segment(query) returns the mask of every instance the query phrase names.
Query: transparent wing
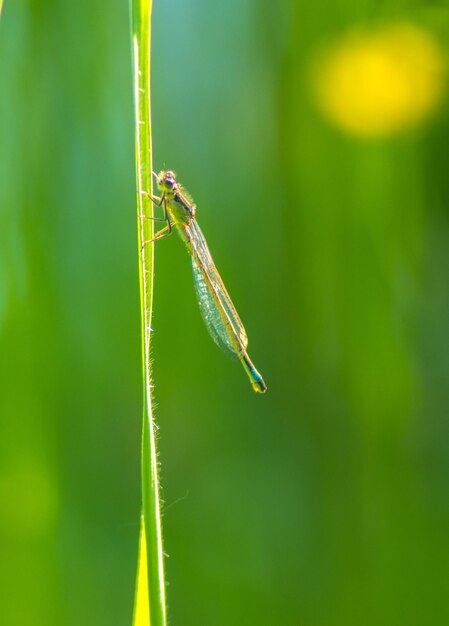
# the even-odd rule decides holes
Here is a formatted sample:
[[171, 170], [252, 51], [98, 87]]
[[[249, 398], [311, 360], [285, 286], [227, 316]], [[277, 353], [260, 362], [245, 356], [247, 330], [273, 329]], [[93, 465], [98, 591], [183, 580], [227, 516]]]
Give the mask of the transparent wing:
[[192, 264], [195, 288], [201, 313], [206, 326], [214, 342], [227, 354], [236, 357], [246, 350], [248, 342], [246, 333], [242, 323], [215, 266], [202, 233], [196, 221], [194, 219], [187, 227], [187, 234], [190, 240], [189, 245], [192, 257]]
[[216, 344], [228, 355], [232, 358], [237, 358], [237, 352], [224, 324], [221, 317], [214, 300], [210, 293], [209, 288], [198, 265], [192, 258], [192, 265], [195, 289], [201, 314], [209, 333]]

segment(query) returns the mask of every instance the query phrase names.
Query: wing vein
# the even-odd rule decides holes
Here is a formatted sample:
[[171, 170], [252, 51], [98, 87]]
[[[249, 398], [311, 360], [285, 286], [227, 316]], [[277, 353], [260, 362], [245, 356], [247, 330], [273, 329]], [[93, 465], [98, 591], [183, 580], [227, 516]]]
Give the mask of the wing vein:
[[228, 354], [238, 356], [245, 352], [248, 342], [246, 332], [228, 293], [216, 268], [201, 230], [196, 221], [192, 220], [186, 228], [186, 233], [192, 258], [192, 264], [195, 286], [201, 313], [207, 328], [214, 342]]

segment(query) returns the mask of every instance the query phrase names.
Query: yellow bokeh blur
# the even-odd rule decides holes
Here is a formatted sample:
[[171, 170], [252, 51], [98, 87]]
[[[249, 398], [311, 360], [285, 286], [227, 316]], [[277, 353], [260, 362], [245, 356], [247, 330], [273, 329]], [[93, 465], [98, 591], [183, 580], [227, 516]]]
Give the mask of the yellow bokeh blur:
[[430, 32], [409, 23], [399, 23], [379, 28], [375, 31], [355, 31], [348, 34], [319, 57], [313, 68], [314, 89], [319, 106], [328, 118], [345, 131], [360, 137], [383, 137], [414, 126], [425, 119], [434, 111], [441, 100], [444, 84], [444, 57], [436, 40]]

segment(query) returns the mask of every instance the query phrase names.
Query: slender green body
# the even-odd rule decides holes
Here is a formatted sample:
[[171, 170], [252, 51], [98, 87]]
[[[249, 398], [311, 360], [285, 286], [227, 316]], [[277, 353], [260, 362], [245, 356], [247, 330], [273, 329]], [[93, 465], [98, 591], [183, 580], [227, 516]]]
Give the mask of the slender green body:
[[249, 378], [254, 391], [262, 393], [266, 391], [266, 386], [261, 375], [255, 368], [246, 351], [248, 343], [246, 332], [213, 261], [205, 240], [196, 220], [196, 207], [190, 196], [176, 180], [175, 175], [172, 171], [161, 171], [157, 176], [157, 183], [162, 195], [160, 201], [164, 206], [167, 226], [156, 235], [155, 240], [171, 233], [174, 225], [185, 244], [191, 256], [194, 282], [201, 313], [207, 328], [215, 343], [232, 357], [239, 358]]

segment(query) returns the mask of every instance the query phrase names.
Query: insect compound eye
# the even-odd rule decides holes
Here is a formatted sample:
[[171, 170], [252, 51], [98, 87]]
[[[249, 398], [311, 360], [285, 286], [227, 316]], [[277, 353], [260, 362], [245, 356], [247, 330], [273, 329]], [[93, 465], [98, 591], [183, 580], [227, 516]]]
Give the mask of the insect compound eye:
[[167, 184], [171, 186], [174, 185], [175, 181], [175, 177], [174, 172], [170, 171], [167, 171], [166, 174], [165, 180]]

